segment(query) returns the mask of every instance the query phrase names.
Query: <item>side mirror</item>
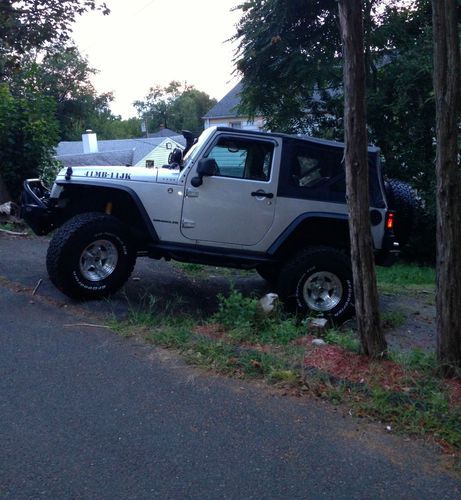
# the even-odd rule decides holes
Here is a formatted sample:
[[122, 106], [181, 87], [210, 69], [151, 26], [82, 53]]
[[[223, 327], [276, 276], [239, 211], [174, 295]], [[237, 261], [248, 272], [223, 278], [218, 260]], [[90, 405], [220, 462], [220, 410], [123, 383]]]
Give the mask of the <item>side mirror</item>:
[[215, 159], [211, 158], [202, 158], [198, 163], [196, 173], [197, 171], [197, 175], [191, 179], [191, 183], [193, 187], [198, 187], [203, 184], [203, 176], [211, 176], [219, 174], [219, 168], [217, 164]]

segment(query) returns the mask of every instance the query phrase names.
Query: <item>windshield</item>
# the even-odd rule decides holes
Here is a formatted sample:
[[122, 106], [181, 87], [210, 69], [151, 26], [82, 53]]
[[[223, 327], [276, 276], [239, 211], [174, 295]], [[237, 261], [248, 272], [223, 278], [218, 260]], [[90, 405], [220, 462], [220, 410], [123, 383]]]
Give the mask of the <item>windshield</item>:
[[183, 168], [187, 167], [189, 162], [196, 156], [196, 153], [204, 143], [208, 140], [209, 136], [213, 134], [216, 128], [217, 127], [210, 127], [203, 131], [196, 142], [187, 153], [184, 158]]

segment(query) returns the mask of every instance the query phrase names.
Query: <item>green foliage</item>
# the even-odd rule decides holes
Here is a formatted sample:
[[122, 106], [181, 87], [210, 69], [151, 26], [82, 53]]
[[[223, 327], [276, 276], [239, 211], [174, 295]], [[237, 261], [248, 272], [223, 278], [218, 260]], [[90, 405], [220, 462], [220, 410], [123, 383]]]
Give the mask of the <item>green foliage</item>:
[[218, 322], [228, 329], [252, 330], [256, 326], [258, 317], [258, 303], [257, 299], [243, 296], [242, 293], [232, 289], [230, 295], [227, 297], [221, 294], [218, 296], [219, 304], [218, 312], [212, 317], [212, 321]]
[[392, 329], [400, 327], [405, 324], [406, 318], [405, 314], [401, 311], [397, 310], [393, 310], [391, 311], [387, 311], [383, 312], [381, 316], [382, 324], [384, 329]]
[[451, 407], [445, 390], [434, 379], [424, 379], [416, 383], [408, 394], [386, 390], [380, 387], [376, 387], [371, 390], [370, 397], [358, 404], [357, 408], [376, 418], [382, 419], [392, 424], [395, 429], [421, 435], [427, 435], [431, 434], [458, 448], [461, 448], [461, 428], [459, 424], [461, 416], [458, 410]]
[[400, 287], [420, 285], [435, 285], [435, 268], [428, 266], [421, 266], [414, 264], [402, 263], [398, 263], [390, 267], [376, 267], [377, 279], [379, 285], [396, 285]]
[[42, 176], [45, 182], [50, 182], [59, 166], [53, 158], [53, 149], [60, 139], [80, 138], [82, 131], [90, 127], [97, 129], [105, 123], [117, 122], [114, 128], [119, 127], [121, 120], [110, 113], [109, 104], [112, 98], [111, 94], [97, 95], [89, 79], [96, 72], [70, 43], [71, 25], [79, 15], [91, 10], [101, 10], [105, 15], [109, 12], [104, 3], [92, 0], [25, 0], [21, 2], [7, 0], [0, 3], [0, 175], [14, 199], [18, 198], [22, 182], [25, 178]]
[[189, 130], [198, 135], [203, 129], [203, 125], [202, 116], [217, 102], [205, 93], [196, 89], [192, 86], [185, 84], [183, 85], [176, 81], [172, 81], [168, 86], [164, 87], [157, 85], [151, 88], [148, 95], [142, 100], [134, 102], [134, 105], [140, 116], [147, 124], [148, 129], [151, 133], [157, 131], [162, 125], [173, 130], [179, 131], [184, 129]]
[[391, 359], [403, 366], [408, 370], [417, 370], [429, 374], [436, 374], [437, 364], [435, 353], [431, 352], [425, 352], [418, 348], [415, 348], [409, 352], [401, 353], [391, 353]]
[[347, 331], [340, 331], [332, 329], [329, 329], [324, 336], [325, 341], [331, 344], [339, 346], [349, 351], [357, 353], [361, 353], [361, 345], [360, 341], [355, 333], [349, 330]]
[[244, 11], [234, 38], [239, 44], [236, 60], [238, 70], [244, 75], [242, 109], [251, 116], [261, 113], [267, 118], [268, 129], [294, 132], [311, 130], [319, 116], [323, 116], [326, 108], [324, 100], [329, 100], [330, 88], [339, 88], [341, 80], [341, 70], [338, 60], [341, 45], [337, 15], [337, 2], [333, 0], [247, 0], [239, 6]]
[[[272, 130], [307, 133], [333, 139], [343, 139], [342, 121], [343, 109], [341, 56], [341, 45], [337, 15], [337, 2], [310, 0], [246, 0], [240, 6], [243, 12], [234, 38], [239, 44], [236, 60], [237, 66], [243, 77], [243, 89], [241, 111], [250, 115], [263, 114], [267, 119], [267, 127]], [[372, 0], [363, 3], [366, 72], [367, 78], [367, 113], [369, 141], [382, 148], [386, 176], [405, 180], [417, 189], [421, 202], [421, 209], [413, 239], [405, 250], [408, 256], [421, 262], [433, 262], [435, 254], [435, 200], [434, 147], [435, 106], [432, 85], [432, 41], [430, 0], [415, 0], [407, 3]]]
[[244, 341], [248, 342], [285, 345], [302, 335], [305, 329], [303, 325], [298, 323], [295, 317], [288, 316], [284, 316], [282, 312], [277, 309], [271, 314], [267, 314], [261, 311], [259, 304], [257, 299], [243, 296], [241, 293], [235, 290], [231, 290], [230, 296], [226, 297], [219, 295], [219, 308], [217, 313], [212, 316], [211, 321], [221, 324], [229, 331], [229, 337], [236, 341]]
[[90, 10], [99, 10], [104, 14], [110, 13], [104, 3], [93, 0], [24, 0], [20, 2], [13, 0], [3, 0], [0, 4], [0, 82], [5, 80], [19, 71], [25, 54], [27, 59], [29, 54], [40, 52], [55, 51], [61, 50], [69, 44], [72, 25], [78, 16]]
[[[248, 377], [262, 379], [269, 383], [276, 383], [301, 393], [308, 392], [334, 403], [348, 405], [353, 413], [374, 418], [391, 426], [392, 430], [421, 435], [431, 435], [456, 448], [461, 448], [460, 410], [450, 403], [445, 382], [434, 377], [437, 365], [434, 354], [416, 350], [406, 353], [392, 354], [392, 359], [404, 368], [403, 378], [395, 382], [401, 387], [396, 389], [378, 385], [364, 375], [364, 383], [355, 383], [318, 370], [303, 370], [306, 345], [286, 345], [287, 338], [280, 341], [281, 326], [286, 319], [276, 314], [260, 323], [256, 299], [245, 297], [234, 290], [227, 299], [221, 296], [219, 310], [212, 320], [219, 319], [229, 330], [226, 335], [212, 336], [202, 332], [190, 318], [178, 315], [177, 301], [168, 304], [148, 294], [139, 304], [130, 305], [130, 314], [123, 323], [118, 323], [117, 332], [123, 336], [130, 336], [136, 333], [142, 333], [148, 341], [164, 347], [178, 349], [188, 363], [220, 373], [240, 378]], [[341, 346], [353, 352], [359, 352], [360, 344], [355, 333], [330, 330], [324, 335], [327, 342]], [[304, 334], [305, 326], [294, 321], [292, 325], [298, 326], [298, 335]], [[422, 273], [417, 279], [423, 282], [428, 279]], [[246, 334], [240, 337], [242, 327]], [[232, 330], [237, 324], [240, 329]]]
[[30, 60], [24, 57], [22, 67], [9, 81], [10, 89], [13, 95], [20, 96], [31, 92], [52, 98], [56, 105], [56, 117], [59, 123], [60, 134], [60, 140], [81, 140], [81, 135], [84, 130], [91, 129], [97, 132], [100, 139], [111, 139], [137, 137], [141, 135], [140, 120], [135, 118], [123, 121], [118, 117], [113, 115], [109, 107], [113, 97], [111, 93], [98, 94], [91, 83], [91, 79], [97, 72], [79, 52], [76, 47], [70, 46], [64, 50], [48, 52], [39, 64], [34, 58]]
[[53, 147], [57, 142], [58, 134], [57, 123], [54, 116], [55, 108], [53, 100], [38, 94], [32, 93], [24, 97], [14, 97], [10, 92], [7, 85], [0, 83], [0, 174], [10, 193], [17, 200], [24, 180], [29, 177], [39, 177], [44, 169], [53, 165]]

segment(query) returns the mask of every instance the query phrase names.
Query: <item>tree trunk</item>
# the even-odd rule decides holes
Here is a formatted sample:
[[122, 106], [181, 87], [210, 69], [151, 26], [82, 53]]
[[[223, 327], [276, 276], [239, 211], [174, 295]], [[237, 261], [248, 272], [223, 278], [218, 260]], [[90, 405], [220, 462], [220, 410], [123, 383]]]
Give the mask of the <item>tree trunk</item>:
[[437, 355], [442, 375], [453, 375], [461, 366], [461, 251], [460, 186], [458, 168], [458, 121], [460, 72], [460, 64], [457, 5], [457, 0], [432, 0], [433, 14], [434, 58], [434, 86], [436, 105], [436, 134], [437, 144], [436, 167], [437, 189], [436, 193], [437, 219], [437, 286], [436, 303]]
[[369, 184], [366, 121], [365, 100], [365, 73], [362, 12], [361, 0], [339, 0], [339, 12], [341, 32], [343, 44], [344, 86], [345, 101], [344, 106], [346, 180], [346, 189], [349, 211], [349, 228], [351, 244], [351, 256], [354, 285], [356, 314], [359, 334], [364, 353], [374, 358], [382, 357], [386, 352], [387, 346], [381, 327], [369, 212]]

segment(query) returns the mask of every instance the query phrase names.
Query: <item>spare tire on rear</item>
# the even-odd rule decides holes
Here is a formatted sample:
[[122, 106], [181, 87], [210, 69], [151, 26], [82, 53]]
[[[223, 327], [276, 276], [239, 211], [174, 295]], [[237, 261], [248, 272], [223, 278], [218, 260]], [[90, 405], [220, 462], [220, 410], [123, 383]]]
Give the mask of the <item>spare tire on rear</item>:
[[389, 210], [395, 211], [394, 233], [401, 245], [405, 245], [410, 237], [414, 227], [416, 207], [416, 198], [412, 188], [408, 183], [395, 179], [390, 179], [385, 183], [386, 191], [386, 196]]

